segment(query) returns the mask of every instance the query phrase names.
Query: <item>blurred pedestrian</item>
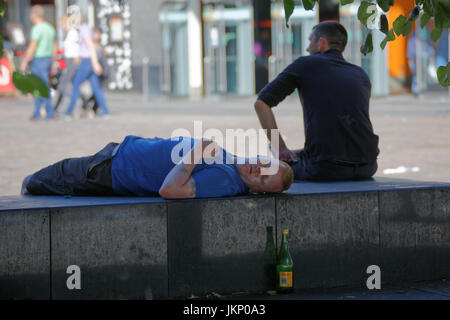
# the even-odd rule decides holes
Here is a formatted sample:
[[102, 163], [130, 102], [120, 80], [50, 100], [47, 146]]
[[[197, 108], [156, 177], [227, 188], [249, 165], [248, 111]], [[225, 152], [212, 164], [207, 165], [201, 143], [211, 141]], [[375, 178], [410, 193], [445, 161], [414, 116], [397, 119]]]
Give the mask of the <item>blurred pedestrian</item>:
[[[106, 55], [103, 48], [101, 44], [101, 30], [98, 28], [93, 28], [93, 41], [96, 51], [99, 62], [102, 68], [102, 72], [99, 76], [100, 83], [103, 89], [105, 83], [108, 79], [109, 73], [109, 68], [107, 62]], [[86, 99], [83, 99], [83, 105], [84, 113], [88, 113], [92, 110], [96, 114], [99, 107], [99, 105], [93, 93], [91, 93], [91, 96]]]
[[78, 26], [74, 24], [76, 22], [68, 15], [66, 15], [61, 18], [61, 25], [63, 29], [66, 33], [66, 36], [63, 44], [64, 52], [64, 57], [66, 64], [66, 66], [62, 72], [61, 76], [59, 79], [57, 89], [58, 94], [57, 99], [55, 106], [55, 111], [57, 110], [63, 99], [66, 96], [70, 97], [72, 93], [72, 81], [76, 73], [81, 60], [80, 59], [80, 41], [78, 32], [77, 28]]
[[84, 20], [79, 26], [80, 46], [80, 55], [81, 61], [73, 80], [73, 90], [69, 107], [66, 111], [66, 120], [71, 120], [73, 110], [77, 101], [80, 96], [80, 86], [85, 80], [89, 80], [96, 100], [98, 103], [100, 110], [100, 114], [103, 119], [109, 119], [109, 111], [107, 107], [105, 98], [100, 83], [99, 76], [103, 71], [99, 61], [95, 47], [93, 42], [92, 31]]
[[448, 49], [449, 51], [449, 42], [448, 29], [444, 29], [438, 41], [437, 47], [436, 58], [436, 68], [440, 67], [441, 66], [446, 66], [448, 62], [449, 58]]
[[[20, 72], [25, 72], [30, 62], [31, 62], [31, 72], [44, 81], [49, 89], [49, 76], [51, 72], [54, 72], [54, 62], [56, 62], [57, 56], [56, 32], [53, 26], [44, 19], [45, 12], [42, 6], [36, 5], [31, 8], [30, 15], [30, 20], [33, 25], [31, 32], [30, 42], [26, 51], [23, 62], [20, 67]], [[47, 115], [47, 119], [54, 119], [54, 111], [51, 100], [49, 90], [48, 92], [48, 97], [35, 97], [35, 110], [30, 120], [36, 120], [40, 118], [40, 108], [43, 103], [45, 106]]]
[[[435, 55], [434, 45], [428, 34], [434, 27], [434, 23], [431, 19], [426, 28], [420, 30], [420, 34], [417, 34], [415, 29], [408, 38], [407, 49], [407, 57], [408, 65], [412, 73], [411, 91], [414, 95], [418, 95], [422, 91], [426, 89], [429, 83], [427, 68], [433, 68]], [[420, 60], [421, 64], [421, 70], [418, 70], [417, 61], [417, 56]], [[418, 73], [422, 76], [422, 80], [418, 84]], [[420, 45], [420, 52], [418, 55], [417, 49]]]

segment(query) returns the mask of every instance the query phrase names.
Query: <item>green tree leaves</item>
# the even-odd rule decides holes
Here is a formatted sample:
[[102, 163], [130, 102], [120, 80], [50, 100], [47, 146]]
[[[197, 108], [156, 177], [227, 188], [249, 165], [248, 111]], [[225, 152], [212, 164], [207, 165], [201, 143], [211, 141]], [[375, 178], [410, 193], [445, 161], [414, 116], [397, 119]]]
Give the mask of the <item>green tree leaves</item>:
[[3, 17], [5, 12], [6, 5], [4, 1], [2, 0], [0, 0], [0, 17]]
[[380, 18], [380, 31], [387, 35], [388, 32], [388, 27], [389, 27], [387, 18], [385, 14], [382, 14]]
[[381, 49], [385, 50], [384, 49], [388, 41], [392, 41], [395, 40], [395, 35], [393, 29], [390, 29], [386, 35], [386, 36], [380, 44]]
[[360, 49], [361, 53], [362, 53], [365, 55], [373, 51], [373, 47], [372, 34], [370, 31], [366, 31], [368, 32], [364, 35], [364, 38], [363, 43]]
[[20, 90], [24, 95], [29, 93], [36, 97], [43, 97], [47, 98], [49, 90], [45, 83], [38, 77], [32, 74], [25, 74], [18, 72], [13, 72], [13, 83], [16, 88]]
[[[384, 13], [380, 15], [379, 27], [375, 25], [376, 18], [379, 13], [376, 4], [385, 12], [389, 11], [394, 2], [400, 0], [361, 0], [357, 14], [359, 20], [367, 29], [363, 30], [363, 39], [360, 51], [365, 55], [373, 51], [373, 38], [371, 29], [378, 29], [385, 34], [385, 38], [380, 42], [380, 46], [383, 50], [389, 41], [395, 40], [396, 36], [408, 36], [412, 31], [413, 22], [419, 18], [422, 11], [423, 13], [420, 19], [420, 27], [424, 28], [433, 16], [435, 20], [435, 29], [431, 32], [430, 37], [433, 41], [437, 41], [440, 37], [443, 29], [450, 28], [450, 0], [415, 0], [416, 5], [411, 11], [408, 17], [401, 15], [396, 18], [393, 24], [393, 28], [389, 29], [388, 19]], [[438, 68], [438, 78], [441, 85], [445, 86], [449, 86], [449, 77], [450, 63], [447, 66]], [[287, 24], [295, 6], [294, 0], [284, 0], [286, 23]], [[305, 10], [312, 10], [318, 0], [302, 0]], [[338, 0], [341, 6], [354, 3], [354, 0]]]
[[390, 8], [394, 3], [394, 0], [377, 0], [377, 3], [380, 8], [385, 12], [388, 12]]
[[445, 28], [450, 28], [450, 1], [448, 0], [434, 0], [434, 15], [436, 28], [444, 29]]
[[358, 9], [357, 16], [359, 20], [364, 26], [369, 27], [372, 25], [376, 17], [377, 13], [377, 9], [375, 4], [367, 1], [362, 1]]
[[447, 62], [449, 63], [445, 66], [442, 66], [437, 69], [437, 75], [440, 85], [445, 86], [450, 86], [450, 62]]
[[436, 27], [430, 34], [430, 36], [431, 40], [435, 42], [439, 39], [441, 35], [443, 30], [440, 28]]
[[288, 23], [289, 19], [292, 14], [294, 10], [295, 6], [294, 0], [285, 0], [283, 1], [284, 5], [285, 15], [286, 27], [289, 27]]
[[431, 14], [430, 14], [426, 12], [425, 11], [420, 20], [420, 27], [423, 28], [427, 25], [431, 18]]
[[389, 27], [388, 20], [385, 14], [382, 14], [380, 18], [380, 31], [383, 32], [386, 36], [380, 44], [381, 49], [385, 50], [384, 49], [388, 41], [392, 41], [396, 39], [395, 38], [394, 30], [392, 29], [389, 30], [388, 27]]
[[412, 30], [412, 22], [403, 15], [401, 15], [394, 21], [393, 26], [394, 30], [397, 35], [397, 36], [404, 35], [402, 36], [407, 36]]
[[319, 1], [317, 0], [302, 0], [304, 8], [306, 9], [304, 10], [312, 10], [314, 8], [315, 4], [316, 1]]

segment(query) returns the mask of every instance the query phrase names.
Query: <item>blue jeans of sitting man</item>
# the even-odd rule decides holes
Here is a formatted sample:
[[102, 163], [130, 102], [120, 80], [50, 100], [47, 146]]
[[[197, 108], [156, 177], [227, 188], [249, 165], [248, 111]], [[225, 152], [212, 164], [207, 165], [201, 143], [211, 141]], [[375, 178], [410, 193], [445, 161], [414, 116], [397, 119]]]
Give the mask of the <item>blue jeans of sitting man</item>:
[[[49, 89], [48, 80], [51, 68], [52, 62], [52, 57], [44, 57], [42, 58], [34, 58], [31, 63], [31, 72], [38, 77], [43, 80], [43, 81]], [[35, 109], [33, 114], [32, 119], [40, 119], [40, 109], [42, 104], [44, 104], [46, 109], [47, 116], [48, 120], [54, 118], [54, 108], [53, 108], [50, 96], [50, 92], [47, 93], [49, 94], [48, 98], [38, 97], [34, 98], [35, 105]]]
[[299, 157], [298, 162], [290, 165], [294, 173], [294, 179], [297, 180], [324, 181], [335, 181], [352, 180], [369, 179], [374, 175], [378, 168], [377, 161], [370, 163], [354, 163], [342, 161], [325, 160], [316, 162], [311, 161], [302, 149], [298, 154]]
[[85, 80], [89, 80], [96, 100], [102, 113], [102, 114], [106, 115], [110, 113], [107, 107], [106, 102], [100, 82], [98, 75], [94, 73], [91, 61], [89, 58], [83, 58], [74, 77], [73, 82], [73, 91], [71, 97], [70, 105], [66, 111], [66, 115], [71, 115], [77, 101], [80, 96], [80, 86]]

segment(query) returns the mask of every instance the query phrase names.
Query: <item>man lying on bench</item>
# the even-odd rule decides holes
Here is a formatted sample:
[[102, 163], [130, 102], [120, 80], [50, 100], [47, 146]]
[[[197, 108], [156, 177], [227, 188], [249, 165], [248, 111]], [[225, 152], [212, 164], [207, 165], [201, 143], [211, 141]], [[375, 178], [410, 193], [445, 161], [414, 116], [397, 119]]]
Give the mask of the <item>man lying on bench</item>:
[[135, 136], [127, 136], [121, 144], [111, 143], [94, 155], [85, 157], [65, 159], [38, 171], [24, 179], [21, 193], [25, 195], [58, 195], [91, 196], [160, 196], [167, 199], [186, 198], [201, 198], [231, 196], [246, 193], [281, 192], [289, 188], [293, 180], [293, 172], [288, 164], [279, 160], [260, 157], [256, 158], [239, 158], [222, 149], [214, 141], [179, 137], [170, 139], [154, 138], [143, 138]]

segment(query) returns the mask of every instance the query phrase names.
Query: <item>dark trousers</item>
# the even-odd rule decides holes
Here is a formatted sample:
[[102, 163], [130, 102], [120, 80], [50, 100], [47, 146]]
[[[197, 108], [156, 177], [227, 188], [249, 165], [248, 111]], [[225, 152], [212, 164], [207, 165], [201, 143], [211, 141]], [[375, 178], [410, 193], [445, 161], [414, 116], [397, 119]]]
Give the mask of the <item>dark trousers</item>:
[[38, 171], [25, 180], [24, 185], [29, 194], [34, 195], [63, 195], [86, 196], [115, 196], [112, 187], [111, 168], [113, 157], [113, 152], [118, 143], [109, 143], [100, 151], [94, 155], [80, 158], [71, 158], [65, 159]]
[[377, 170], [378, 166], [376, 161], [372, 163], [367, 164], [336, 161], [324, 161], [312, 162], [307, 156], [303, 150], [299, 154], [299, 161], [291, 166], [293, 170], [295, 180], [327, 181], [357, 180], [360, 179], [367, 179], [373, 176]]

